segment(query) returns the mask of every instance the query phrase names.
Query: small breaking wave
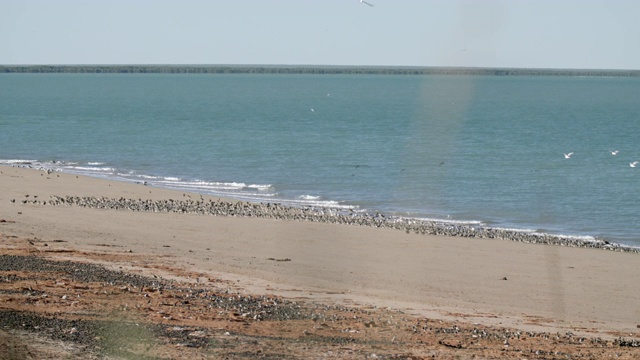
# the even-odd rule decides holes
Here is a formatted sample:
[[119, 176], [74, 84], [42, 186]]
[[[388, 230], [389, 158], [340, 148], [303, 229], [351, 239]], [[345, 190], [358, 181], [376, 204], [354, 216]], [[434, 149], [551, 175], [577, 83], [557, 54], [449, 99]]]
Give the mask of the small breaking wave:
[[445, 224], [459, 225], [474, 226], [482, 226], [485, 224], [481, 221], [477, 220], [464, 220], [436, 218], [416, 217], [415, 216], [414, 220], [429, 222]]
[[33, 163], [37, 163], [37, 160], [31, 160], [13, 159], [8, 159], [4, 160], [0, 160], [0, 164], [3, 165], [32, 165]]
[[266, 185], [252, 184], [245, 187], [252, 189], [257, 189], [263, 191], [268, 191], [272, 189], [272, 186], [270, 185]]
[[86, 171], [95, 172], [93, 171], [102, 172], [112, 173], [116, 170], [115, 169], [110, 167], [98, 167], [78, 166], [71, 166], [70, 169], [81, 171]]
[[304, 200], [318, 200], [322, 197], [319, 196], [305, 195], [301, 195], [297, 198]]

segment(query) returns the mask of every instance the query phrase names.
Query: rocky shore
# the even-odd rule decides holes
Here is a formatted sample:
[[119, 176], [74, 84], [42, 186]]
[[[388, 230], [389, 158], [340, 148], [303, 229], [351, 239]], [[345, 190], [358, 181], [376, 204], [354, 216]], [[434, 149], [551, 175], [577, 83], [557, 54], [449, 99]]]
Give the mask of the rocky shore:
[[394, 229], [411, 233], [485, 239], [501, 239], [524, 243], [603, 249], [611, 251], [639, 253], [640, 248], [613, 243], [600, 239], [588, 239], [518, 231], [486, 227], [478, 227], [389, 216], [379, 213], [373, 214], [318, 207], [292, 207], [274, 203], [252, 203], [239, 201], [207, 200], [203, 198], [193, 200], [190, 195], [183, 194], [184, 200], [159, 200], [97, 197], [53, 196], [48, 200], [26, 198], [18, 200], [12, 199], [14, 203], [18, 201], [24, 204], [30, 204], [56, 206], [77, 206], [87, 208], [123, 210], [142, 212], [157, 212], [182, 213], [219, 216], [252, 217], [286, 220], [318, 222], [347, 225]]

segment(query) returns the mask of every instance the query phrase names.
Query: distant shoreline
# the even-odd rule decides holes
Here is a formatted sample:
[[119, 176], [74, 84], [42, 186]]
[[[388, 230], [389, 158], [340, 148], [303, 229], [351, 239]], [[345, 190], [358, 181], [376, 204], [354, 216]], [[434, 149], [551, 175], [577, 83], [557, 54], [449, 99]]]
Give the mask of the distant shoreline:
[[640, 70], [574, 69], [503, 68], [447, 67], [391, 66], [323, 66], [301, 65], [0, 65], [0, 73], [81, 73], [154, 74], [278, 74], [323, 74], [334, 75], [338, 74], [369, 75], [456, 75], [479, 76], [543, 76], [640, 77]]

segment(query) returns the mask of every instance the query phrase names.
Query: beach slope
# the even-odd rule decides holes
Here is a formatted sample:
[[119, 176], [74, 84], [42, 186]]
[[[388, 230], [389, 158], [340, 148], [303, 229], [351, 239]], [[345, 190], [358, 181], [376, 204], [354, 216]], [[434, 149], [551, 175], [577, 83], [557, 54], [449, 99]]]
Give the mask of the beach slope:
[[[165, 212], [151, 207], [144, 211], [71, 205], [51, 200], [72, 196], [93, 199], [126, 199], [177, 204], [192, 201], [215, 203], [220, 199], [130, 183], [15, 167], [0, 167], [0, 228], [2, 252], [7, 255], [90, 262], [114, 271], [128, 271], [142, 276], [189, 284], [216, 293], [275, 297], [308, 304], [333, 306], [343, 319], [345, 309], [366, 309], [373, 322], [368, 326], [345, 323], [342, 329], [332, 328], [341, 336], [348, 335], [363, 341], [368, 337], [381, 341], [380, 315], [370, 315], [377, 311], [398, 311], [405, 323], [397, 323], [398, 334], [389, 337], [384, 348], [393, 354], [394, 342], [403, 334], [418, 333], [419, 323], [439, 322], [442, 329], [457, 329], [467, 339], [477, 339], [471, 331], [478, 328], [535, 334], [558, 334], [604, 340], [601, 349], [620, 347], [632, 358], [640, 329], [640, 278], [638, 274], [639, 254], [595, 249], [521, 243], [498, 239], [483, 239], [416, 234], [392, 229], [231, 215], [217, 216], [194, 213]], [[467, 346], [461, 337], [442, 340], [433, 335], [434, 346], [414, 356], [450, 349], [458, 351]], [[20, 298], [9, 301], [5, 296], [2, 309], [14, 311], [37, 311], [27, 306], [14, 306]], [[189, 326], [206, 327], [215, 323], [218, 329], [225, 329], [213, 316]], [[319, 325], [317, 317], [294, 337], [307, 336]], [[503, 341], [485, 344], [485, 348], [503, 352], [508, 343]], [[224, 316], [225, 325], [229, 323], [229, 316], [260, 322], [259, 312], [246, 319], [238, 313]], [[40, 286], [56, 287], [44, 280], [30, 285], [20, 284], [21, 289]], [[418, 340], [404, 337], [405, 346], [419, 348]], [[97, 282], [86, 287], [96, 291], [101, 285]], [[64, 311], [53, 301], [51, 311]], [[0, 289], [10, 287], [12, 281], [4, 281]], [[221, 336], [241, 329], [221, 330]], [[623, 337], [631, 342], [619, 346]], [[9, 267], [4, 272], [19, 271]]]

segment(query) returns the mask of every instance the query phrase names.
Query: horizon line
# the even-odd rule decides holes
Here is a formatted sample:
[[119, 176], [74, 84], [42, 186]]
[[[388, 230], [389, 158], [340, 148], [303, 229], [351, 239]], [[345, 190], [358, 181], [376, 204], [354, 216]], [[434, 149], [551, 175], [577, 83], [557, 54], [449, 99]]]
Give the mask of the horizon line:
[[0, 64], [0, 67], [29, 67], [42, 66], [59, 67], [84, 66], [107, 67], [143, 66], [154, 67], [176, 67], [180, 66], [187, 67], [260, 67], [283, 68], [289, 67], [298, 68], [366, 68], [389, 69], [450, 69], [473, 70], [535, 70], [566, 71], [640, 71], [640, 69], [622, 68], [601, 68], [557, 67], [525, 67], [503, 66], [478, 66], [434, 65], [351, 65], [347, 64], [343, 65], [325, 64], [269, 64], [251, 63], [235, 64], [213, 63], [58, 63], [35, 63], [13, 64]]

